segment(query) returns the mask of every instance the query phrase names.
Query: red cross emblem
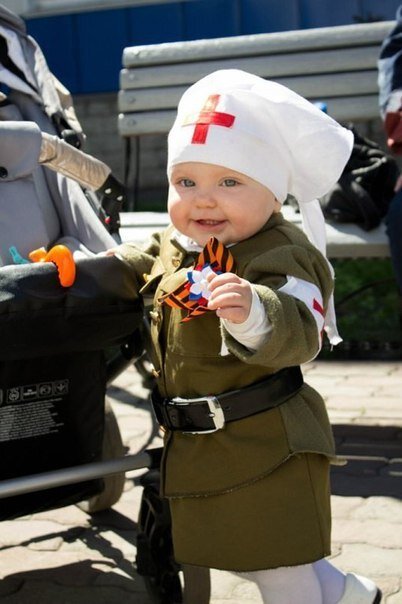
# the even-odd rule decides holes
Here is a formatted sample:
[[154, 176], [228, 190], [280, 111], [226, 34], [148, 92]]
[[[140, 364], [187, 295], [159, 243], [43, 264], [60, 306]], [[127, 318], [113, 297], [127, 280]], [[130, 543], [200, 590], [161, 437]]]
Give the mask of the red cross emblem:
[[204, 106], [201, 110], [198, 116], [188, 116], [183, 123], [183, 125], [196, 124], [191, 142], [193, 144], [205, 144], [210, 124], [230, 128], [233, 124], [235, 120], [235, 116], [225, 113], [215, 111], [221, 95], [211, 95], [208, 98]]
[[317, 301], [315, 297], [313, 300], [313, 309], [317, 311], [324, 317], [325, 315], [324, 309], [318, 301]]

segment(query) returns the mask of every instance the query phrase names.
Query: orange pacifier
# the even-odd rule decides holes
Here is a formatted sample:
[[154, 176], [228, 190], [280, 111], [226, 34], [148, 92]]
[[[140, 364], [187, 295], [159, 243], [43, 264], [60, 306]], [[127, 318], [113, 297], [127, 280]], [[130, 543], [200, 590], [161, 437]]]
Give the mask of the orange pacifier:
[[68, 287], [74, 284], [76, 273], [76, 267], [72, 252], [64, 245], [59, 244], [54, 246], [47, 252], [44, 247], [34, 250], [29, 253], [29, 259], [33, 262], [50, 262], [54, 263], [58, 270], [60, 284], [64, 287]]

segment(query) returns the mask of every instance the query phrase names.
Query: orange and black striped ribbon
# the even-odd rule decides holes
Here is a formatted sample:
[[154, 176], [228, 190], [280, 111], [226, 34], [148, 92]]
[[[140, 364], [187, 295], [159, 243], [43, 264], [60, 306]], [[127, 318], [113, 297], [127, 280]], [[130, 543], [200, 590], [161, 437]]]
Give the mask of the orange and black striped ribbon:
[[[205, 267], [209, 265], [213, 271], [217, 273], [228, 272], [236, 272], [236, 268], [234, 258], [228, 249], [215, 237], [211, 237], [207, 244], [201, 252], [194, 267], [187, 272], [190, 272], [195, 269], [200, 271]], [[172, 292], [161, 297], [159, 301], [168, 305], [173, 308], [180, 309], [188, 312], [182, 320], [184, 322], [208, 312], [207, 301], [203, 298], [196, 300], [190, 299], [190, 288], [191, 282], [187, 280]]]

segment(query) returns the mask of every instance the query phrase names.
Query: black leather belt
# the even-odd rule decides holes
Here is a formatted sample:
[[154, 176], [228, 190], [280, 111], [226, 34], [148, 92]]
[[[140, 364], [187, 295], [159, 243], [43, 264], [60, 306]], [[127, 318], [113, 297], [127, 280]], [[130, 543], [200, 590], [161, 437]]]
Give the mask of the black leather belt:
[[226, 423], [242, 419], [249, 416], [257, 414], [280, 405], [297, 392], [303, 386], [303, 378], [300, 366], [283, 369], [263, 380], [241, 389], [199, 398], [184, 399], [179, 397], [171, 399], [162, 398], [156, 388], [151, 395], [151, 400], [156, 418], [159, 424], [169, 430], [201, 434], [211, 433], [223, 428]]

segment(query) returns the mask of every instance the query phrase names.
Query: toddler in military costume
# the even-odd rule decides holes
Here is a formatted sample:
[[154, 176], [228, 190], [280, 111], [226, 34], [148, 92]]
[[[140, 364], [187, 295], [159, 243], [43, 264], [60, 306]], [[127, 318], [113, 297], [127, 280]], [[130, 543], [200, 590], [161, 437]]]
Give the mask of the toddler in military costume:
[[[162, 471], [162, 493], [170, 502], [175, 558], [181, 563], [244, 572], [258, 584], [265, 604], [371, 604], [381, 602], [381, 593], [370, 580], [351, 574], [344, 575], [323, 558], [330, 554], [330, 510], [329, 465], [335, 454], [331, 429], [322, 397], [304, 382], [299, 366], [317, 356], [325, 332], [333, 344], [339, 343], [333, 306], [333, 277], [325, 253], [325, 226], [317, 199], [337, 181], [349, 157], [353, 143], [353, 135], [300, 96], [282, 86], [236, 69], [212, 73], [188, 89], [179, 103], [177, 117], [168, 137], [169, 213], [172, 225], [154, 237], [145, 250], [126, 243], [113, 251], [132, 266], [141, 293], [154, 296], [154, 307], [150, 313], [154, 364], [157, 386], [152, 397], [156, 417], [166, 431]], [[280, 207], [290, 193], [298, 200], [305, 232], [283, 219]]]

